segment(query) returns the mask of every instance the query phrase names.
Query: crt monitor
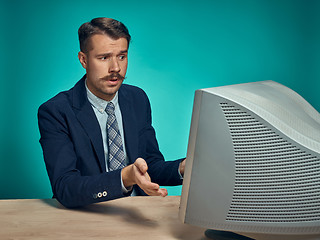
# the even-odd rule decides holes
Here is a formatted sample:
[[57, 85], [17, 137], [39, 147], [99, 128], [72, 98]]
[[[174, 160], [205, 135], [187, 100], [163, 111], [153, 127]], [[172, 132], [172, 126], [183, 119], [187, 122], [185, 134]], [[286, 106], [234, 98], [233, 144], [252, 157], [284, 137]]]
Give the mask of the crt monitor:
[[[236, 233], [255, 239], [320, 239], [320, 115], [310, 104], [294, 91], [274, 81], [255, 82], [197, 90], [195, 94], [184, 179], [179, 214], [179, 218], [185, 223], [200, 226], [211, 230], [206, 231], [208, 238], [212, 235], [227, 234], [222, 238], [211, 236], [214, 239], [227, 239], [228, 233]], [[235, 240], [237, 236], [241, 239], [250, 239], [232, 234], [230, 238]]]

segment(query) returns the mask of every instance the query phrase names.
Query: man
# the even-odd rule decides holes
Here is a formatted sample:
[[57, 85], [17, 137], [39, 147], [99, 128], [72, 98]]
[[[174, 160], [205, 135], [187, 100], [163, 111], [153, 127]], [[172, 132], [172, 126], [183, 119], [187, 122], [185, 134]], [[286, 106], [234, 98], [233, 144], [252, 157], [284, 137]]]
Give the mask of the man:
[[128, 49], [131, 38], [127, 29], [123, 24], [113, 19], [105, 18], [97, 18], [83, 24], [79, 29], [80, 51], [78, 55], [81, 64], [86, 71], [86, 75], [72, 88], [68, 91], [62, 92], [40, 106], [38, 114], [39, 128], [41, 137], [40, 142], [42, 147], [47, 170], [54, 195], [60, 203], [67, 207], [76, 207], [98, 202], [129, 196], [133, 192], [137, 195], [145, 195], [166, 196], [168, 191], [158, 186], [178, 185], [182, 183], [185, 161], [181, 159], [174, 161], [164, 161], [163, 157], [159, 150], [154, 130], [151, 124], [151, 112], [149, 100], [143, 90], [133, 86], [122, 84], [126, 74], [128, 59]]

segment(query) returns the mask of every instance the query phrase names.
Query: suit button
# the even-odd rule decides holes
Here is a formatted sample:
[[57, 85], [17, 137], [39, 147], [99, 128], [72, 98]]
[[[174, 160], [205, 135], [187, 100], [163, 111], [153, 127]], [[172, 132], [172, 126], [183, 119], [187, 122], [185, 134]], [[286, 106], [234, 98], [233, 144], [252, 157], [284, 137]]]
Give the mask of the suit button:
[[97, 194], [93, 194], [93, 198], [96, 199], [97, 199], [98, 195], [97, 197]]
[[102, 197], [102, 193], [100, 192], [97, 194], [98, 198], [101, 198]]
[[106, 197], [107, 195], [107, 191], [105, 191], [102, 193], [103, 197]]

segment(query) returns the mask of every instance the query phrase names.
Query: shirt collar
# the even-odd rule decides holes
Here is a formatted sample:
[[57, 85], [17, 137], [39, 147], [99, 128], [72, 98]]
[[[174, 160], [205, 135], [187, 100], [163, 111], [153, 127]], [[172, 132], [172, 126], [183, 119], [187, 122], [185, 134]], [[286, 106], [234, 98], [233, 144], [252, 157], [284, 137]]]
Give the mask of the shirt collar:
[[112, 102], [116, 109], [118, 102], [118, 90], [116, 93], [114, 97], [111, 101], [107, 101], [98, 97], [95, 95], [88, 89], [87, 84], [87, 80], [85, 80], [85, 84], [87, 95], [87, 97], [92, 106], [96, 108], [100, 113], [104, 113], [107, 105], [110, 102]]

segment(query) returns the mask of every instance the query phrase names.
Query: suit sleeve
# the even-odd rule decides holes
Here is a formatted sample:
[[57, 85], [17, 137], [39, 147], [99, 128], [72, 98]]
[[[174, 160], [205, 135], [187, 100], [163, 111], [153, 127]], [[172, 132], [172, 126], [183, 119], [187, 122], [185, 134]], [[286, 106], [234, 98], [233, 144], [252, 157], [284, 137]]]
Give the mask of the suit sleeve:
[[[82, 206], [93, 203], [109, 200], [126, 196], [122, 191], [121, 182], [121, 170], [117, 170], [112, 172], [98, 172], [93, 175], [84, 175], [81, 173], [78, 158], [83, 157], [79, 153], [75, 151], [74, 139], [71, 128], [72, 123], [67, 117], [68, 111], [60, 107], [62, 103], [56, 103], [52, 102], [43, 104], [39, 109], [38, 114], [38, 121], [41, 138], [40, 141], [42, 148], [48, 174], [54, 195], [60, 203], [69, 208]], [[95, 161], [95, 159], [90, 159], [86, 162]], [[89, 158], [94, 156], [88, 154]]]
[[142, 130], [140, 134], [140, 142], [144, 142], [143, 151], [144, 149], [144, 157], [147, 162], [149, 168], [148, 171], [152, 181], [157, 183], [163, 186], [173, 186], [182, 184], [182, 180], [180, 175], [178, 171], [180, 163], [183, 159], [173, 160], [175, 161], [165, 161], [164, 158], [159, 149], [158, 143], [156, 138], [156, 134], [154, 128], [152, 127], [152, 123], [151, 110], [150, 103], [145, 93], [145, 102], [146, 110], [144, 113], [145, 125]]

